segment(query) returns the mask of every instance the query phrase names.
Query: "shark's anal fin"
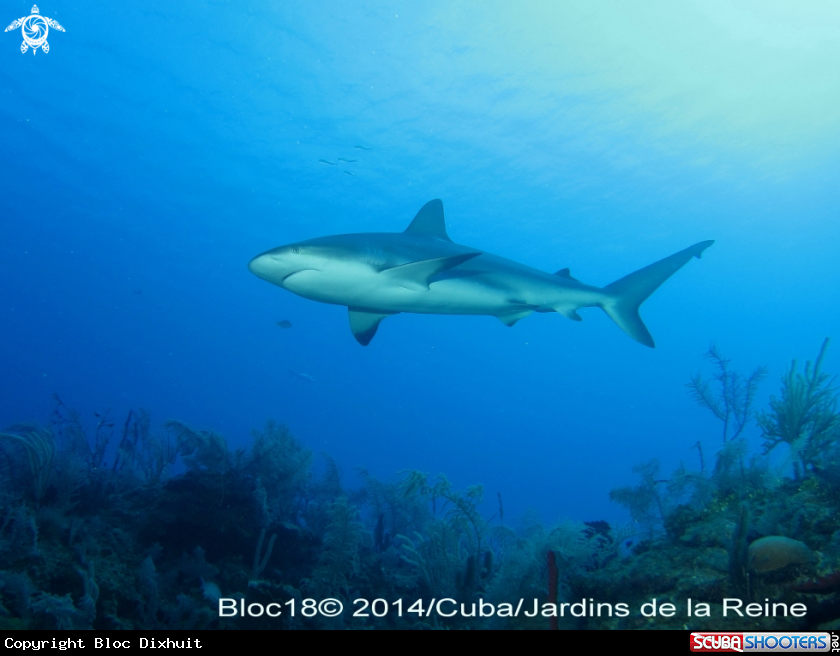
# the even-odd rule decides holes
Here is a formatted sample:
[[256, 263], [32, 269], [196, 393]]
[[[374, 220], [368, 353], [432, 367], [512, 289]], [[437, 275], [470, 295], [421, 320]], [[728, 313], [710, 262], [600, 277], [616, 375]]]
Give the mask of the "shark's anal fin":
[[428, 291], [431, 278], [443, 272], [449, 270], [481, 254], [480, 252], [467, 253], [412, 262], [385, 269], [379, 275], [385, 276], [391, 284], [414, 291]]
[[411, 223], [404, 232], [410, 234], [426, 237], [431, 237], [451, 242], [451, 240], [446, 231], [442, 200], [435, 199], [426, 203], [419, 211]]
[[381, 321], [385, 318], [394, 315], [391, 313], [383, 313], [356, 308], [348, 307], [350, 326], [355, 339], [363, 346], [367, 346], [375, 335]]
[[566, 307], [562, 307], [555, 309], [555, 311], [571, 320], [576, 321], [582, 321], [582, 317], [577, 313], [575, 309]]

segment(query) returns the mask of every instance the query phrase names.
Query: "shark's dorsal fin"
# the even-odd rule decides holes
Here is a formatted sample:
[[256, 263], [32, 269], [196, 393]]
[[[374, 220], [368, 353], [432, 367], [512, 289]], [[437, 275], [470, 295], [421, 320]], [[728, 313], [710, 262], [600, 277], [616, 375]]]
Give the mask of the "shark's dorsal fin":
[[451, 242], [451, 240], [446, 232], [444, 214], [442, 201], [437, 198], [426, 203], [419, 211], [413, 220], [404, 232], [413, 235], [427, 237], [431, 237]]
[[392, 313], [384, 313], [362, 309], [348, 307], [350, 326], [356, 340], [363, 346], [367, 346], [375, 335], [379, 325], [382, 320], [387, 317], [392, 316]]
[[387, 277], [392, 284], [414, 291], [428, 291], [431, 279], [438, 274], [453, 268], [481, 254], [481, 252], [473, 252], [411, 262], [386, 269], [380, 272], [381, 276]]
[[578, 280], [571, 276], [569, 267], [556, 271], [554, 275], [559, 277], [564, 278], [578, 282]]

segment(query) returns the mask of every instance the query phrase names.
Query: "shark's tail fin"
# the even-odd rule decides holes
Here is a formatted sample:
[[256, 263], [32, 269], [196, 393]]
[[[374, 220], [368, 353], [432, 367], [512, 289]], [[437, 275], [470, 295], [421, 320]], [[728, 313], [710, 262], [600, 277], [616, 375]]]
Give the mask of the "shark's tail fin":
[[602, 288], [607, 297], [600, 305], [610, 318], [628, 335], [642, 344], [654, 348], [653, 339], [638, 313], [639, 307], [661, 284], [694, 257], [700, 258], [703, 251], [715, 242], [711, 240], [701, 242], [632, 273]]

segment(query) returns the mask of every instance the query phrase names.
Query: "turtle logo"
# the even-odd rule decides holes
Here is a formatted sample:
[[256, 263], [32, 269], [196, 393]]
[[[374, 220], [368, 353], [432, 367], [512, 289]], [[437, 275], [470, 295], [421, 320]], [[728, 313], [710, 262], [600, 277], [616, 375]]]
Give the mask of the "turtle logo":
[[49, 51], [49, 45], [47, 41], [47, 37], [50, 27], [62, 32], [66, 31], [58, 22], [53, 19], [41, 16], [37, 5], [34, 5], [29, 16], [22, 17], [12, 22], [5, 30], [5, 33], [15, 29], [21, 27], [23, 39], [20, 49], [22, 53], [26, 53], [31, 46], [34, 55], [39, 47], [47, 54]]

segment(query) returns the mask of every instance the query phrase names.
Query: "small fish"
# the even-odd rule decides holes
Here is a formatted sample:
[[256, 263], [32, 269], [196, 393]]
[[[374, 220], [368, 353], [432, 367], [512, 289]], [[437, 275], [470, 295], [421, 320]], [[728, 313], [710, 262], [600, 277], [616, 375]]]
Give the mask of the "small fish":
[[335, 165], [335, 163], [324, 159], [319, 159], [319, 163], [321, 163], [329, 165]]
[[276, 323], [277, 326], [283, 329], [288, 329], [292, 327], [292, 323], [290, 321], [286, 320], [281, 320]]
[[290, 375], [303, 381], [311, 384], [315, 382], [313, 377], [306, 373], [300, 372], [296, 372], [292, 370], [289, 370]]
[[357, 161], [357, 160], [354, 159], [338, 158], [338, 161], [349, 163], [353, 163]]
[[351, 176], [352, 176], [356, 175], [352, 173], [353, 172], [347, 171], [345, 169], [344, 173]]
[[364, 150], [371, 150], [371, 148], [369, 147], [364, 146], [360, 145], [355, 145], [354, 148]]

